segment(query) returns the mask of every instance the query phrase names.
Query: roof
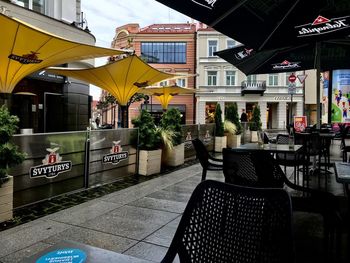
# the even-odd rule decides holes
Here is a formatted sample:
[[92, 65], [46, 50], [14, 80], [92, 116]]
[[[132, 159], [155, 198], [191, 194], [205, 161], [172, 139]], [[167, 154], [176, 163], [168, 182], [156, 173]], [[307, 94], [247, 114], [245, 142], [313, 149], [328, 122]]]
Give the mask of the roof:
[[175, 24], [153, 24], [146, 27], [140, 29], [139, 33], [187, 33], [195, 33], [196, 31], [196, 24], [192, 23], [179, 23]]

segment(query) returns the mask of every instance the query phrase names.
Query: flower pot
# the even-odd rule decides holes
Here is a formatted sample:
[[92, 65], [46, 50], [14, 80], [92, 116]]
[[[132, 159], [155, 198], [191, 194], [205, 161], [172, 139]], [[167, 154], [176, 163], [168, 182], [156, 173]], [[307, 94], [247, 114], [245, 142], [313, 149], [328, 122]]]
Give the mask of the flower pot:
[[162, 151], [163, 150], [159, 149], [158, 150], [154, 150], [150, 151], [142, 150], [139, 151], [139, 157], [138, 174], [147, 176], [155, 174], [160, 173], [161, 169], [161, 163]]
[[241, 144], [241, 134], [237, 135], [231, 134], [229, 135], [231, 136], [227, 137], [227, 147], [232, 148], [236, 148], [240, 146]]
[[182, 143], [182, 144], [174, 146], [174, 148], [170, 150], [171, 149], [165, 149], [163, 150], [162, 163], [167, 166], [173, 166], [171, 167], [178, 166], [184, 164], [184, 143]]
[[9, 175], [9, 180], [1, 185], [0, 188], [0, 222], [3, 222], [12, 219], [13, 215], [13, 177]]
[[221, 136], [223, 137], [215, 137], [214, 151], [217, 152], [222, 152], [222, 149], [227, 147], [227, 137], [225, 136]]
[[258, 142], [258, 132], [256, 131], [250, 131], [251, 133], [251, 142]]

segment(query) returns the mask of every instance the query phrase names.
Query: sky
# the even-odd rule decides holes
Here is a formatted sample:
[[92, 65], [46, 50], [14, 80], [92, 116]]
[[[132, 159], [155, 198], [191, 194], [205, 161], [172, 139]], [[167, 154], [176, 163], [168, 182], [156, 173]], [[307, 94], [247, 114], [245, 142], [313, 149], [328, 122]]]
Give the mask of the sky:
[[[141, 28], [155, 23], [181, 23], [189, 21], [192, 19], [165, 6], [154, 0], [81, 0], [82, 5], [81, 7], [87, 22], [88, 27], [96, 38], [96, 46], [107, 47], [109, 48], [113, 38], [115, 35], [115, 28], [128, 23], [139, 23]], [[100, 89], [91, 85], [90, 93], [94, 98], [94, 100], [99, 100]], [[106, 60], [104, 59], [96, 59], [96, 66], [104, 64]]]

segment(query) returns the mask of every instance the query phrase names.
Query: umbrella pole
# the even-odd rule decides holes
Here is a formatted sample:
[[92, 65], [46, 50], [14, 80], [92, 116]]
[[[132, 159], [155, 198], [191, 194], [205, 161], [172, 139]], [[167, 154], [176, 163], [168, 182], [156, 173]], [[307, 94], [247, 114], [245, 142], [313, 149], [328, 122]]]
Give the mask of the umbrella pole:
[[124, 128], [128, 128], [128, 106], [126, 105], [120, 105], [121, 113], [121, 127]]
[[318, 41], [316, 44], [316, 58], [315, 56], [316, 62], [316, 101], [317, 111], [316, 121], [317, 119], [316, 128], [319, 129], [320, 129], [321, 125], [321, 114], [320, 93], [320, 69], [321, 65], [320, 56], [320, 44]]

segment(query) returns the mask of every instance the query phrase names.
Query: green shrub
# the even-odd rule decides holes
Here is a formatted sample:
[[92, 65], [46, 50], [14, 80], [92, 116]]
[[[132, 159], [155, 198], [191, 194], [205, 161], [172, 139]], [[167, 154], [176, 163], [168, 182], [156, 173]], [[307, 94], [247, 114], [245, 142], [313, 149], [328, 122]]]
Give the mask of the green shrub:
[[173, 147], [182, 143], [182, 138], [181, 117], [181, 113], [178, 109], [174, 108], [172, 108], [167, 110], [167, 111], [163, 113], [160, 123], [160, 127], [164, 129], [170, 130], [174, 132], [173, 141]]
[[252, 117], [250, 121], [249, 127], [251, 131], [257, 131], [261, 130], [262, 125], [261, 121], [261, 117], [260, 108], [257, 104], [253, 109], [252, 113]]
[[219, 137], [223, 137], [224, 135], [224, 127], [222, 119], [222, 113], [220, 104], [218, 104], [216, 105], [215, 114], [215, 136]]
[[161, 147], [161, 140], [160, 131], [156, 128], [153, 117], [152, 117], [150, 113], [145, 110], [142, 110], [139, 116], [136, 118], [132, 120], [132, 125], [133, 123], [134, 127], [139, 129], [139, 143], [138, 145], [139, 149], [144, 150], [153, 150], [160, 149]]
[[17, 129], [17, 124], [19, 123], [19, 119], [17, 116], [11, 115], [6, 106], [3, 105], [0, 109], [0, 185], [6, 181], [8, 177], [8, 173], [10, 168], [23, 162], [25, 158], [25, 154], [19, 151], [18, 148], [11, 140]]
[[231, 122], [235, 125], [236, 129], [236, 130], [235, 134], [237, 135], [242, 133], [242, 126], [239, 119], [237, 103], [236, 102], [230, 105], [229, 105], [226, 111], [225, 119]]

